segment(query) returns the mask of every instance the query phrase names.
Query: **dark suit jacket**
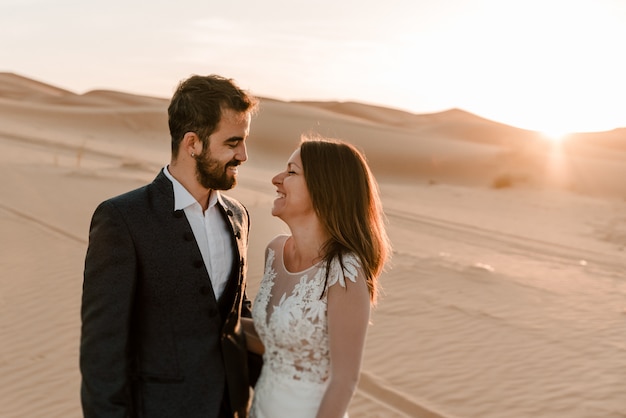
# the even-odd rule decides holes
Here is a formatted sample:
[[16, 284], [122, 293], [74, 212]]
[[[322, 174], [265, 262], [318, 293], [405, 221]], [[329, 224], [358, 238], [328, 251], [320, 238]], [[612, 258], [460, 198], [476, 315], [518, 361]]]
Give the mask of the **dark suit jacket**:
[[246, 258], [249, 226], [248, 213], [239, 202], [222, 194], [225, 208], [218, 204], [226, 222], [232, 230], [233, 264], [228, 283], [221, 298], [216, 301], [207, 271], [190, 226], [183, 211], [174, 211], [173, 185], [162, 171], [151, 184], [101, 203], [93, 214], [85, 263], [81, 319], [80, 364], [82, 376], [81, 398], [85, 417], [217, 417], [223, 400], [231, 407], [235, 417], [246, 417], [249, 398], [249, 386], [245, 342], [239, 322], [239, 315], [250, 316], [250, 304], [245, 295]]

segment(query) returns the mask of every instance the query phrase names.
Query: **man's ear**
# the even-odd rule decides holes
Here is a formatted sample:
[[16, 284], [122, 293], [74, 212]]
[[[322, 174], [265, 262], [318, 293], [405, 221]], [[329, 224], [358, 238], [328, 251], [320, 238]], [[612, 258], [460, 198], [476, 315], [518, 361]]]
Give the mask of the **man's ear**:
[[202, 152], [202, 144], [199, 138], [195, 132], [186, 132], [181, 142], [181, 151], [185, 153], [185, 154], [194, 158]]

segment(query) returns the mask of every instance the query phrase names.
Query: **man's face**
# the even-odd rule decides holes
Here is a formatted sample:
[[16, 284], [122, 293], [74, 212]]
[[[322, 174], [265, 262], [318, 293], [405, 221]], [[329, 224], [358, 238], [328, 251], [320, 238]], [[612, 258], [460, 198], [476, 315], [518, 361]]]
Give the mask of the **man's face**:
[[246, 140], [249, 134], [251, 117], [248, 113], [238, 113], [230, 109], [223, 109], [222, 117], [215, 132], [210, 135], [208, 145], [196, 158], [196, 177], [199, 183], [206, 189], [225, 190], [232, 189], [236, 184], [237, 166], [247, 160]]

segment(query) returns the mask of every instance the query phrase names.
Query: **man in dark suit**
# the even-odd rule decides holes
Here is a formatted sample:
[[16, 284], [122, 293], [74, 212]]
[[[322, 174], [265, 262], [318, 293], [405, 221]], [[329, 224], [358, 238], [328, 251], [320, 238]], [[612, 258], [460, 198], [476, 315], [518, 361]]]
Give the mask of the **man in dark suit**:
[[81, 397], [84, 417], [160, 417], [201, 418], [246, 417], [249, 403], [249, 372], [245, 342], [239, 320], [240, 316], [250, 316], [250, 303], [245, 293], [246, 259], [249, 225], [248, 213], [240, 202], [219, 193], [236, 185], [237, 166], [247, 160], [246, 141], [258, 101], [229, 80], [218, 76], [193, 76], [179, 84], [168, 108], [172, 150], [172, 160], [149, 185], [102, 202], [93, 214], [85, 263], [81, 318], [80, 368], [82, 375]]

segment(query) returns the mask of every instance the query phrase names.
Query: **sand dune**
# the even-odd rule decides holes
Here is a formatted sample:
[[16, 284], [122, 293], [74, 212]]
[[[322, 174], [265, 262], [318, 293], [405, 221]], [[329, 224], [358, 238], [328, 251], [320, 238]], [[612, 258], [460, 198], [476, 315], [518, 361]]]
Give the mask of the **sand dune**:
[[[298, 143], [300, 134], [309, 131], [349, 140], [364, 150], [380, 182], [395, 252], [392, 266], [381, 279], [385, 291], [373, 315], [359, 388], [350, 407], [351, 417], [592, 418], [626, 418], [626, 347], [624, 329], [626, 307], [626, 130], [575, 135], [557, 148], [536, 134], [483, 119], [458, 109], [424, 116], [358, 103], [284, 102], [267, 98], [253, 124], [249, 161], [240, 169], [240, 185], [230, 193], [248, 206], [252, 217], [249, 295], [255, 296], [261, 276], [265, 242], [286, 228], [269, 214], [274, 191], [269, 181]], [[13, 74], [0, 73], [0, 255], [0, 417], [79, 417], [78, 337], [82, 271], [90, 216], [99, 201], [147, 183], [169, 159], [166, 100], [108, 91], [95, 91], [80, 95]]]

